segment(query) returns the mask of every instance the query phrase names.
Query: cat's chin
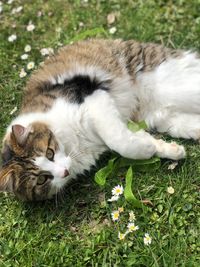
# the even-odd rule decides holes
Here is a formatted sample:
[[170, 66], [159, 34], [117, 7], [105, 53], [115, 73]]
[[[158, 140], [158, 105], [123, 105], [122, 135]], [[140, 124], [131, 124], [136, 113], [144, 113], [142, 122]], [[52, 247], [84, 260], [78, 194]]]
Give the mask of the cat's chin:
[[48, 194], [48, 199], [52, 199], [55, 195], [59, 194], [59, 193], [65, 186], [67, 182], [66, 180], [62, 179], [63, 180], [59, 179], [60, 180], [62, 181], [58, 181], [54, 182], [52, 180], [51, 188]]

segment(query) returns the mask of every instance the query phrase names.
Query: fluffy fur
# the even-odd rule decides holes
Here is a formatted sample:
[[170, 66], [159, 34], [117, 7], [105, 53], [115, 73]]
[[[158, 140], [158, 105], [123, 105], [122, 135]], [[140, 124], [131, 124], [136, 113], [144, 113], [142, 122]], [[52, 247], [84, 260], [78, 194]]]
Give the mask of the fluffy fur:
[[[42, 196], [40, 192], [38, 197], [23, 197], [23, 199], [43, 199], [51, 196], [57, 192], [73, 178], [91, 168], [102, 153], [109, 149], [117, 152], [124, 157], [136, 159], [146, 159], [156, 155], [160, 157], [177, 160], [185, 157], [185, 151], [183, 147], [173, 143], [167, 143], [162, 140], [157, 140], [147, 132], [141, 131], [134, 133], [128, 130], [126, 122], [130, 119], [137, 121], [145, 120], [150, 129], [155, 129], [159, 132], [165, 132], [174, 137], [192, 138], [196, 140], [200, 138], [200, 61], [198, 53], [171, 50], [155, 44], [143, 44], [135, 41], [109, 40], [89, 40], [65, 47], [55, 56], [46, 61], [43, 67], [32, 75], [24, 91], [24, 97], [20, 114], [11, 123], [6, 132], [3, 144], [3, 156], [5, 164], [1, 172], [0, 186], [1, 190], [7, 190], [9, 182], [13, 179], [20, 179], [20, 175], [17, 176], [13, 161], [26, 155], [39, 172], [45, 171], [50, 175], [43, 184], [36, 182], [36, 187], [48, 186], [48, 193]], [[30, 147], [34, 152], [36, 144], [32, 141], [31, 145], [27, 146], [30, 134], [34, 133], [33, 125], [39, 124], [48, 128], [58, 146], [53, 150], [53, 159], [49, 160], [45, 151], [49, 150], [49, 144], [46, 144], [44, 151], [39, 156], [36, 152], [29, 154]], [[13, 147], [13, 139], [17, 143], [18, 151]], [[44, 138], [46, 133], [44, 130], [40, 137]], [[6, 175], [6, 169], [10, 175]]]

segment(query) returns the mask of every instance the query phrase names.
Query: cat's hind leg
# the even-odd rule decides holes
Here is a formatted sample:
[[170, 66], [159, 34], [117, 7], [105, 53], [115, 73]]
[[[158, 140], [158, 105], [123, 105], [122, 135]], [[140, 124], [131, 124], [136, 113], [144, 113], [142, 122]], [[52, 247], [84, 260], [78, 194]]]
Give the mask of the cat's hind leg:
[[197, 53], [187, 52], [183, 52], [180, 57], [170, 58], [162, 63], [154, 70], [138, 76], [138, 82], [140, 86], [139, 97], [141, 104], [141, 112], [140, 119], [145, 120], [150, 128], [154, 128], [161, 133], [165, 132], [174, 137], [180, 137], [188, 139], [194, 139], [196, 140], [200, 138], [200, 58]]
[[134, 159], [148, 159], [154, 155], [158, 155], [159, 157], [172, 159], [177, 160], [185, 157], [185, 151], [183, 147], [178, 145], [175, 143], [167, 143], [162, 140], [158, 140], [153, 137], [149, 134], [143, 131], [139, 131], [135, 133], [132, 132], [128, 129], [126, 121], [123, 120], [116, 106], [114, 101], [107, 92], [102, 90], [98, 90], [86, 99], [85, 103], [87, 110], [89, 116], [93, 127], [100, 138], [111, 150], [118, 152], [121, 156]]
[[167, 109], [162, 111], [161, 110], [153, 113], [148, 116], [147, 115], [146, 121], [149, 128], [155, 129], [159, 132], [162, 133], [166, 133], [173, 137], [180, 138], [189, 139], [200, 140], [200, 114], [185, 113], [177, 112], [171, 112]]

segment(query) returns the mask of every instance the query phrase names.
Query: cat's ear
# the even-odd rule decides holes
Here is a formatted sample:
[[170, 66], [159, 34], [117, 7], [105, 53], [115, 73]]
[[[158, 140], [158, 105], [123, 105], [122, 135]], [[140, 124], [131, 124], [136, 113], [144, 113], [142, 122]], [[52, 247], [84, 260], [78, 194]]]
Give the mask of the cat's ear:
[[27, 139], [28, 135], [30, 131], [30, 127], [25, 127], [21, 125], [17, 124], [16, 124], [12, 126], [12, 133], [15, 138], [17, 142], [20, 146], [23, 146]]
[[7, 167], [3, 167], [0, 171], [0, 192], [13, 192], [13, 181], [14, 179], [13, 174], [14, 176], [13, 170], [12, 170]]

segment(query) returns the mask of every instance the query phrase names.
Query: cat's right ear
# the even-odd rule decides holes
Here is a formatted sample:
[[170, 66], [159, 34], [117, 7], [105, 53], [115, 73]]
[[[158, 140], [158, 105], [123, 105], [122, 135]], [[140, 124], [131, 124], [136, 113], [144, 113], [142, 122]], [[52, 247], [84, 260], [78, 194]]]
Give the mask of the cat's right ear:
[[20, 146], [23, 146], [27, 139], [28, 135], [30, 131], [30, 127], [25, 127], [21, 125], [17, 124], [16, 124], [12, 126], [12, 133], [15, 139]]
[[13, 174], [14, 176], [13, 170], [6, 166], [7, 167], [3, 167], [0, 171], [0, 192], [13, 192], [13, 183], [14, 179]]

